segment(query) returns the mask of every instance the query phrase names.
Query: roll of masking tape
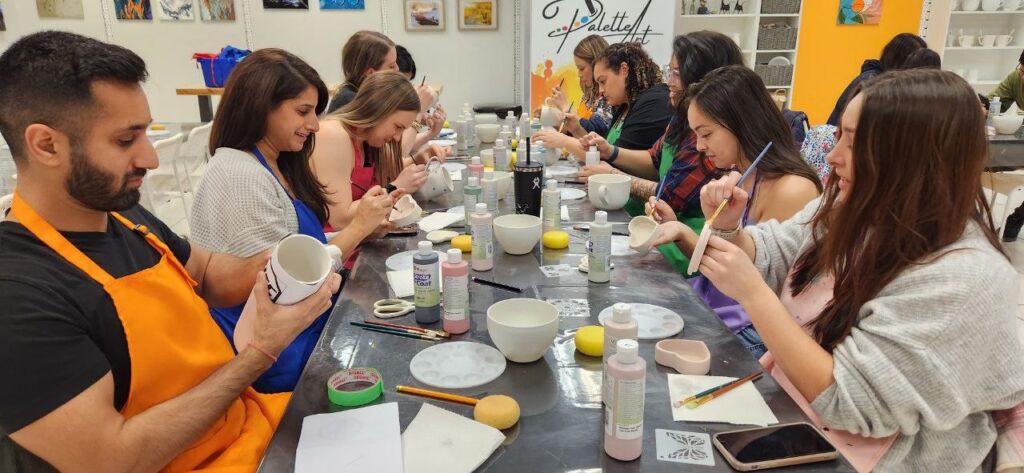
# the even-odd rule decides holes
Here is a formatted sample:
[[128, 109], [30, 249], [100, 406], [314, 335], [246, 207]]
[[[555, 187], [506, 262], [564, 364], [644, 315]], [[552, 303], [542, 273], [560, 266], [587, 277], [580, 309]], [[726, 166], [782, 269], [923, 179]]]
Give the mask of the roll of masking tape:
[[372, 368], [353, 368], [338, 371], [327, 380], [327, 392], [329, 400], [334, 404], [347, 407], [361, 406], [372, 402], [380, 397], [383, 389], [381, 376], [377, 370]]

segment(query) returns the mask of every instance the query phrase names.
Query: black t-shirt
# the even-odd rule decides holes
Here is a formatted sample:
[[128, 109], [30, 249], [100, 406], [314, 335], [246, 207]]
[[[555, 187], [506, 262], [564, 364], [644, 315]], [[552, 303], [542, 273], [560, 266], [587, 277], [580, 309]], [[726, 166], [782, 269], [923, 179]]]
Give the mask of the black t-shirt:
[[[653, 146], [664, 133], [673, 113], [669, 101], [669, 91], [666, 84], [658, 84], [640, 93], [633, 101], [623, 122], [620, 136], [614, 144], [621, 148], [635, 150], [647, 150]], [[610, 129], [617, 124], [622, 114], [626, 111], [626, 107], [620, 107], [613, 116]]]
[[[108, 372], [112, 372], [115, 386], [114, 406], [119, 410], [126, 402], [130, 385], [130, 362], [125, 334], [112, 301], [101, 285], [46, 246], [19, 223], [0, 221], [0, 369], [0, 437], [5, 437], [53, 411], [95, 383]], [[63, 232], [64, 237], [113, 277], [118, 278], [150, 268], [159, 261], [159, 253], [140, 236], [110, 216], [106, 232]], [[158, 219], [139, 205], [121, 214], [133, 223], [145, 225], [168, 246], [182, 264], [187, 263], [191, 250], [189, 243], [178, 236]]]
[[353, 100], [357, 94], [358, 90], [350, 84], [346, 83], [337, 93], [333, 99], [331, 100], [327, 109], [326, 113], [331, 113], [343, 107]]

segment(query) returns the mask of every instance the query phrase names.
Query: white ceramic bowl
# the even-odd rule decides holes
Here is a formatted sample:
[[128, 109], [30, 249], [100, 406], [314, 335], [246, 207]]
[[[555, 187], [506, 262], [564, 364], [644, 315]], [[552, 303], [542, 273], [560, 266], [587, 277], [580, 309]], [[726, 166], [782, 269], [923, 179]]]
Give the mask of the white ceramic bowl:
[[530, 363], [542, 358], [545, 352], [552, 344], [557, 334], [559, 326], [558, 309], [550, 303], [535, 299], [517, 298], [502, 301], [491, 305], [487, 310], [487, 329], [494, 344], [505, 356], [508, 360], [519, 363]]
[[421, 219], [422, 209], [411, 195], [405, 195], [397, 201], [389, 216], [389, 220], [401, 228], [418, 222]]
[[530, 253], [540, 240], [542, 235], [542, 220], [538, 217], [525, 214], [511, 214], [501, 216], [494, 219], [493, 224], [495, 238], [505, 252], [514, 255], [521, 255]]
[[492, 113], [479, 113], [474, 115], [474, 119], [476, 124], [498, 124], [498, 118], [496, 114]]
[[1006, 114], [993, 117], [993, 124], [998, 134], [1009, 135], [1016, 133], [1024, 121], [1024, 116], [1013, 114]]
[[497, 191], [499, 200], [503, 200], [509, 193], [513, 180], [513, 173], [506, 171], [493, 171], [494, 178], [497, 180]]
[[477, 124], [475, 127], [476, 134], [483, 143], [494, 143], [500, 131], [500, 126], [496, 124], [485, 123], [483, 124]]
[[629, 234], [629, 247], [633, 250], [641, 254], [645, 254], [649, 252], [652, 243], [658, 232], [659, 224], [653, 219], [644, 215], [635, 217], [631, 220], [628, 226]]

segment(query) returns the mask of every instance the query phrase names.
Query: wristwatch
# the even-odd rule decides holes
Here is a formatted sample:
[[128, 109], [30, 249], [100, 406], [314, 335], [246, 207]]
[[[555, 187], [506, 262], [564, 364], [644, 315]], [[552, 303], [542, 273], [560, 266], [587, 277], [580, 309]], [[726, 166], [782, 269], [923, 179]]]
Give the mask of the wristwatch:
[[398, 189], [394, 184], [390, 183], [388, 183], [385, 188], [386, 188], [386, 190], [389, 194], [397, 190]]

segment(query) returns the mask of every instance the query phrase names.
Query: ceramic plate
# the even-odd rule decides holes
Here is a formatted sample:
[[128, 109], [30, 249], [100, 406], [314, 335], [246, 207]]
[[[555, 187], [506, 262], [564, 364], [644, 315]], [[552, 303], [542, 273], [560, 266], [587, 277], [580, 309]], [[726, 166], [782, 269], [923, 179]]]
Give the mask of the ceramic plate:
[[467, 167], [464, 163], [450, 162], [445, 162], [442, 166], [451, 173], [459, 172]]
[[561, 196], [562, 201], [571, 200], [575, 200], [584, 198], [586, 196], [586, 192], [582, 189], [574, 188], [560, 188]]
[[546, 176], [550, 178], [557, 177], [568, 177], [577, 175], [578, 170], [575, 166], [567, 165], [553, 165], [546, 167], [545, 172]]
[[506, 369], [505, 357], [494, 347], [474, 342], [447, 342], [430, 347], [421, 351], [413, 357], [410, 363], [410, 372], [417, 381], [435, 387], [445, 389], [461, 389], [470, 388], [486, 384], [498, 378]]
[[777, 56], [769, 59], [768, 65], [779, 66], [786, 66], [791, 65], [791, 61], [787, 58], [783, 56]]
[[[677, 313], [664, 307], [642, 303], [631, 303], [633, 318], [638, 322], [638, 339], [660, 339], [670, 337], [679, 333], [684, 328], [684, 321]], [[599, 313], [599, 320], [603, 326], [612, 317], [613, 307], [609, 306]]]
[[[411, 270], [413, 266], [413, 255], [419, 251], [417, 250], [411, 250], [399, 253], [398, 253], [388, 258], [385, 263], [388, 270], [391, 271], [402, 271]], [[445, 253], [435, 250], [439, 257], [439, 263], [444, 263], [447, 257]]]

